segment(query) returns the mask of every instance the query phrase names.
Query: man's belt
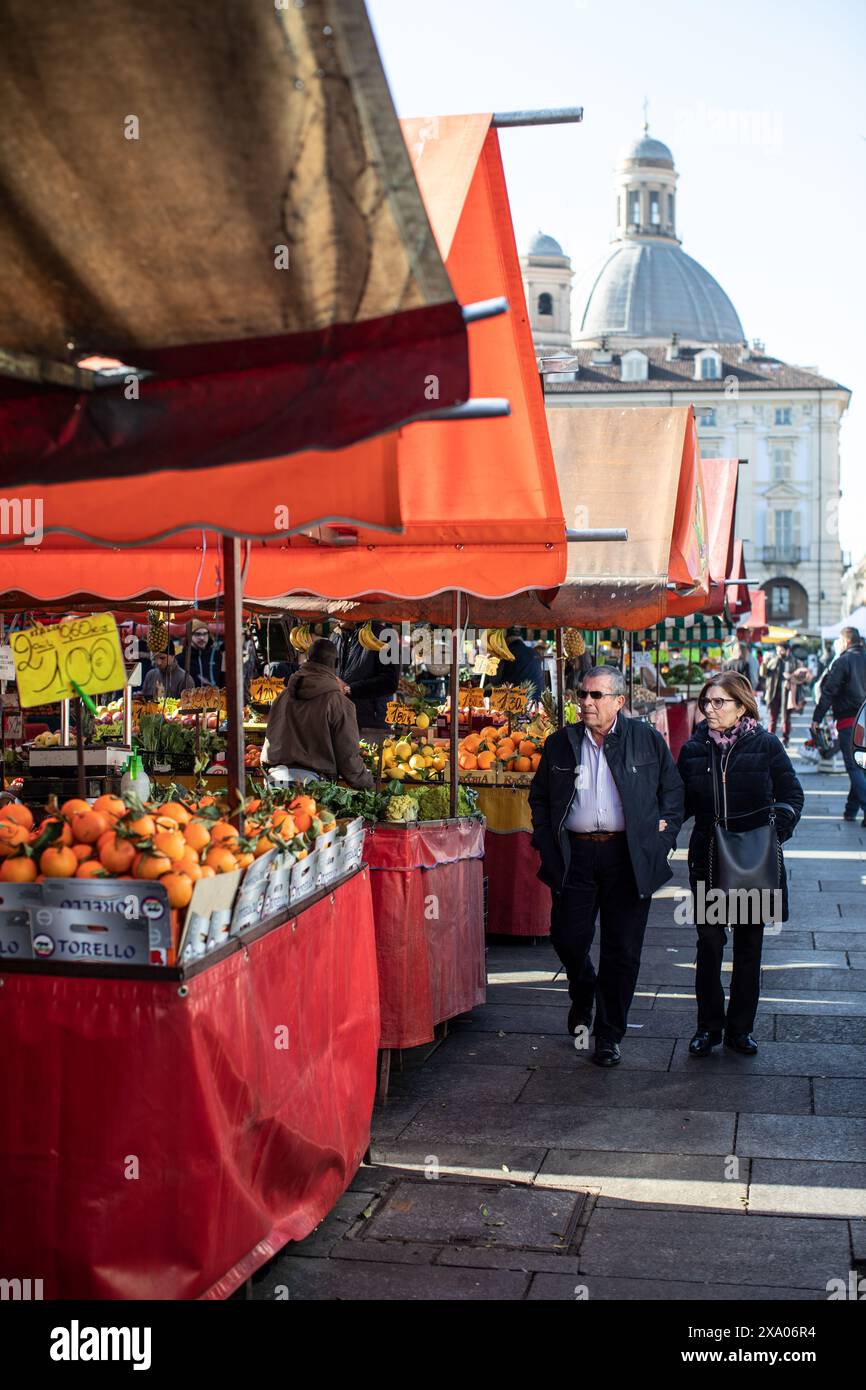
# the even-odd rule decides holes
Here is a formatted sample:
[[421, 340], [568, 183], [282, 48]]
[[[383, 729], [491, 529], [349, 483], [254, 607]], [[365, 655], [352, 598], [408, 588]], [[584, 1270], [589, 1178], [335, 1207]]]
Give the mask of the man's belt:
[[570, 834], [576, 838], [597, 841], [606, 841], [615, 838], [620, 838], [625, 835], [625, 831], [606, 831], [584, 832], [575, 832], [571, 831]]

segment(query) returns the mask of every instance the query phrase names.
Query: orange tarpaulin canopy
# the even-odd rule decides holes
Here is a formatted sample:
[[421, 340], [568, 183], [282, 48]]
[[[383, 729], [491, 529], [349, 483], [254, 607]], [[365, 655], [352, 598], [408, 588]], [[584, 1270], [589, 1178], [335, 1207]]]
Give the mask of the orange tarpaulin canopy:
[[709, 558], [710, 588], [708, 600], [699, 611], [706, 614], [720, 614], [724, 611], [726, 588], [723, 581], [734, 574], [734, 527], [739, 466], [739, 459], [701, 459], [709, 538]]
[[[243, 597], [264, 600], [299, 591], [337, 598], [377, 592], [418, 597], [460, 587], [471, 594], [501, 596], [532, 588], [552, 589], [564, 580], [566, 564], [565, 528], [532, 343], [497, 136], [488, 116], [439, 118], [435, 139], [421, 139], [424, 122], [405, 122], [406, 139], [437, 240], [458, 296], [466, 303], [505, 295], [510, 312], [474, 325], [469, 336], [472, 386], [474, 396], [505, 396], [511, 403], [510, 418], [414, 424], [386, 437], [330, 454], [299, 454], [311, 492], [340, 493], [334, 477], [357, 475], [356, 497], [361, 495], [370, 458], [394, 457], [397, 484], [394, 511], [404, 524], [401, 535], [348, 526], [337, 527], [350, 545], [317, 544], [314, 536], [289, 534], [247, 547]], [[205, 554], [199, 530], [134, 551], [94, 549], [73, 537], [48, 535], [40, 547], [0, 550], [0, 589], [35, 602], [64, 597], [81, 602], [88, 594], [120, 600], [149, 595], [206, 599], [219, 592], [219, 559], [212, 535]], [[292, 520], [293, 498], [272, 487], [266, 497], [241, 497], [233, 530], [259, 536], [267, 505], [284, 500]]]
[[[245, 0], [218, 7], [207, 0], [63, 0], [4, 0], [0, 14], [0, 254], [7, 282], [0, 310], [0, 489], [39, 484], [49, 525], [64, 525], [69, 508], [48, 493], [74, 480], [152, 475], [155, 489], [134, 494], [140, 540], [197, 518], [232, 531], [234, 501], [250, 483], [215, 474], [238, 463], [279, 459], [270, 471], [301, 525], [339, 514], [372, 525], [394, 525], [373, 470], [362, 506], [309, 503], [299, 450], [339, 448], [468, 396], [466, 328], [422, 204], [362, 0], [320, 0], [278, 5]], [[165, 470], [197, 472], [203, 495], [189, 513], [172, 509], [173, 474]], [[77, 530], [100, 539], [126, 539], [96, 508], [79, 516]], [[107, 359], [128, 369], [112, 376], [83, 369]], [[440, 381], [438, 400], [424, 390], [431, 373]]]

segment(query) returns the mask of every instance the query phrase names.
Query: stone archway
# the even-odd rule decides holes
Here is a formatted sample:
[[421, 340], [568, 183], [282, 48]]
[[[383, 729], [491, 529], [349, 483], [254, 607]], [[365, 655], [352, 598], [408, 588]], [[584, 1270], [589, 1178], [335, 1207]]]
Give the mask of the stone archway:
[[767, 620], [771, 625], [795, 627], [804, 629], [808, 627], [809, 607], [809, 600], [807, 592], [801, 583], [788, 577], [778, 576], [763, 582], [762, 586], [767, 597]]

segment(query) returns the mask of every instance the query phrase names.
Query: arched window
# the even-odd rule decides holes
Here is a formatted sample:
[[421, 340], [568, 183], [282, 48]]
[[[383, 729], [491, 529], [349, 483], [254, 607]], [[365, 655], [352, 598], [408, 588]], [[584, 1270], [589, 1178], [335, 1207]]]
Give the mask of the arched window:
[[551, 293], [544, 292], [539, 295], [538, 300], [537, 311], [539, 315], [553, 315], [553, 303]]

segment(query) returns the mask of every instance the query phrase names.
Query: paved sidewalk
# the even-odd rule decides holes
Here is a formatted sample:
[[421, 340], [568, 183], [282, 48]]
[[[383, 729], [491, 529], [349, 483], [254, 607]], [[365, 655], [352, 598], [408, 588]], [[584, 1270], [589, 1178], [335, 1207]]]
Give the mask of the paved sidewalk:
[[695, 1062], [685, 1051], [694, 1027], [694, 929], [674, 922], [674, 888], [687, 882], [683, 831], [673, 881], [653, 901], [638, 988], [620, 1068], [602, 1072], [565, 1035], [567, 993], [550, 944], [507, 943], [488, 950], [488, 1004], [453, 1022], [443, 1043], [404, 1055], [404, 1071], [393, 1070], [389, 1102], [374, 1114], [373, 1164], [362, 1168], [347, 1194], [317, 1231], [274, 1261], [253, 1285], [259, 1299], [591, 1299], [824, 1300], [830, 1280], [866, 1274], [866, 830], [841, 821], [847, 777], [814, 772], [795, 756], [807, 729], [803, 718], [796, 721], [791, 751], [806, 792], [805, 814], [786, 854], [792, 897], [792, 921], [765, 937], [757, 1058], [747, 1059], [721, 1049], [710, 1059]]

